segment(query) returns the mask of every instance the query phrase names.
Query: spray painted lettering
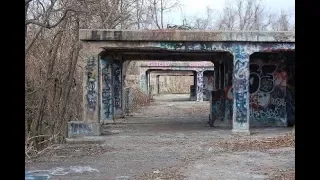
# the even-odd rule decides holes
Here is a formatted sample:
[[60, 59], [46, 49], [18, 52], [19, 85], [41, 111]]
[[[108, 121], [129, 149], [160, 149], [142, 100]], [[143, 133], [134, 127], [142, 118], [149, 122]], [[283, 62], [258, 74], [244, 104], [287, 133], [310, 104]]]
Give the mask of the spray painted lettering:
[[275, 57], [270, 57], [269, 61], [267, 62], [260, 59], [254, 59], [251, 61], [250, 68], [250, 118], [253, 124], [259, 124], [260, 126], [267, 125], [275, 125], [286, 126], [286, 112], [285, 93], [285, 89], [287, 78], [287, 73], [278, 66], [284, 62]]
[[102, 72], [102, 110], [101, 117], [104, 121], [105, 119], [108, 120], [113, 119], [113, 112], [112, 93], [112, 64], [106, 60], [102, 60], [101, 62]]
[[96, 64], [95, 59], [93, 56], [92, 58], [88, 60], [86, 67], [87, 73], [87, 81], [86, 85], [87, 93], [87, 101], [88, 107], [90, 111], [94, 111], [96, 110], [97, 98], [97, 82], [96, 78], [97, 78], [95, 70], [96, 70]]
[[115, 108], [117, 109], [121, 109], [121, 65], [113, 64], [115, 65], [114, 70], [114, 92], [115, 104]]

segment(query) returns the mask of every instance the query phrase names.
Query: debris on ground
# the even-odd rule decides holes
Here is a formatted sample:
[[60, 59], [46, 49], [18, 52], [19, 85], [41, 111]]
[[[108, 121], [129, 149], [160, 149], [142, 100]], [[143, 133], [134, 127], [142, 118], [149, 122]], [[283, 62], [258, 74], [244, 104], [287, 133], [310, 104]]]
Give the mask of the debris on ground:
[[295, 136], [293, 133], [289, 133], [284, 135], [275, 137], [270, 137], [258, 139], [246, 139], [228, 140], [222, 141], [217, 143], [217, 145], [232, 151], [237, 151], [258, 150], [263, 150], [279, 148], [284, 147], [295, 147]]
[[110, 152], [116, 150], [113, 148], [108, 146], [96, 144], [61, 144], [59, 145], [54, 145], [49, 149], [42, 153], [42, 155], [31, 160], [30, 162], [35, 162], [35, 161], [39, 162], [44, 161], [55, 161], [60, 160], [58, 161], [69, 159], [80, 157], [89, 156], [99, 156], [105, 153], [106, 152]]

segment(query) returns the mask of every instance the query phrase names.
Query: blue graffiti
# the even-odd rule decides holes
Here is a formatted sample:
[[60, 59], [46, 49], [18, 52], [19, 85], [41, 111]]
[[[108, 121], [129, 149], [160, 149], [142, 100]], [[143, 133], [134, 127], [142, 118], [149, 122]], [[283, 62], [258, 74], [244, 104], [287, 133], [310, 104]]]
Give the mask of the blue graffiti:
[[27, 172], [29, 171], [25, 172], [25, 180], [49, 180], [50, 176], [46, 174], [43, 174], [33, 175], [29, 172]]

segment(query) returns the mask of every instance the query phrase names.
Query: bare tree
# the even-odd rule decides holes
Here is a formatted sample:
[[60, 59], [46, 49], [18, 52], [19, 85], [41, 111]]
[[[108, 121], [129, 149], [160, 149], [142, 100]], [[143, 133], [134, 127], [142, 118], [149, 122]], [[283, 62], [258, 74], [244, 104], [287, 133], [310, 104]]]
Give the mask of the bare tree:
[[220, 30], [238, 30], [242, 31], [255, 30], [267, 30], [272, 21], [273, 16], [266, 10], [266, 6], [263, 4], [263, 0], [236, 0], [236, 3], [231, 3], [227, 1], [225, 7], [216, 22], [216, 28]]
[[148, 1], [147, 8], [148, 9], [152, 20], [154, 25], [159, 29], [163, 29], [166, 27], [164, 23], [164, 21], [166, 13], [170, 12], [174, 9], [180, 6], [180, 4], [179, 0], [146, 0]]
[[271, 26], [272, 30], [277, 31], [285, 31], [294, 30], [294, 25], [291, 25], [290, 22], [290, 17], [289, 13], [283, 10], [282, 9], [278, 18], [274, 18], [276, 19], [271, 23]]

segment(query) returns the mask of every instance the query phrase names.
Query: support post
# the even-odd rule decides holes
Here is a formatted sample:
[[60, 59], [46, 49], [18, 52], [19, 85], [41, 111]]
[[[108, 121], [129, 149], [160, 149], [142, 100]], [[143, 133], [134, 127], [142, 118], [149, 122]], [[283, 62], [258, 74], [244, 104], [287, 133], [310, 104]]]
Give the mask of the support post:
[[156, 84], [157, 90], [157, 94], [160, 94], [160, 90], [159, 79], [160, 75], [157, 75], [156, 78]]
[[102, 91], [101, 98], [101, 104], [100, 117], [100, 121], [102, 124], [109, 123], [114, 123], [114, 81], [115, 79], [113, 77], [114, 73], [113, 68], [113, 62], [111, 59], [105, 58], [100, 61], [101, 65], [101, 93]]
[[232, 133], [237, 134], [241, 134], [250, 135], [249, 126], [249, 118], [250, 114], [249, 103], [249, 61], [250, 53], [244, 49], [243, 45], [239, 45], [233, 52], [234, 58], [233, 62], [234, 66], [233, 73], [233, 126]]
[[140, 89], [141, 91], [146, 93], [147, 91], [147, 84], [146, 69], [144, 68], [140, 68]]
[[85, 122], [93, 122], [98, 123], [99, 121], [99, 86], [98, 88], [99, 80], [99, 57], [97, 56], [90, 56], [85, 63], [86, 63], [85, 67], [83, 89], [83, 98], [84, 108], [83, 113], [84, 111], [83, 117]]
[[197, 89], [196, 87], [197, 95], [197, 101], [198, 101], [202, 102], [203, 100], [203, 93], [204, 89], [203, 91], [204, 86], [203, 77], [203, 71], [197, 71]]
[[114, 101], [114, 115], [119, 117], [123, 117], [122, 104], [122, 80], [123, 82], [122, 73], [122, 63], [118, 61], [114, 61], [116, 62], [113, 65], [113, 83]]

